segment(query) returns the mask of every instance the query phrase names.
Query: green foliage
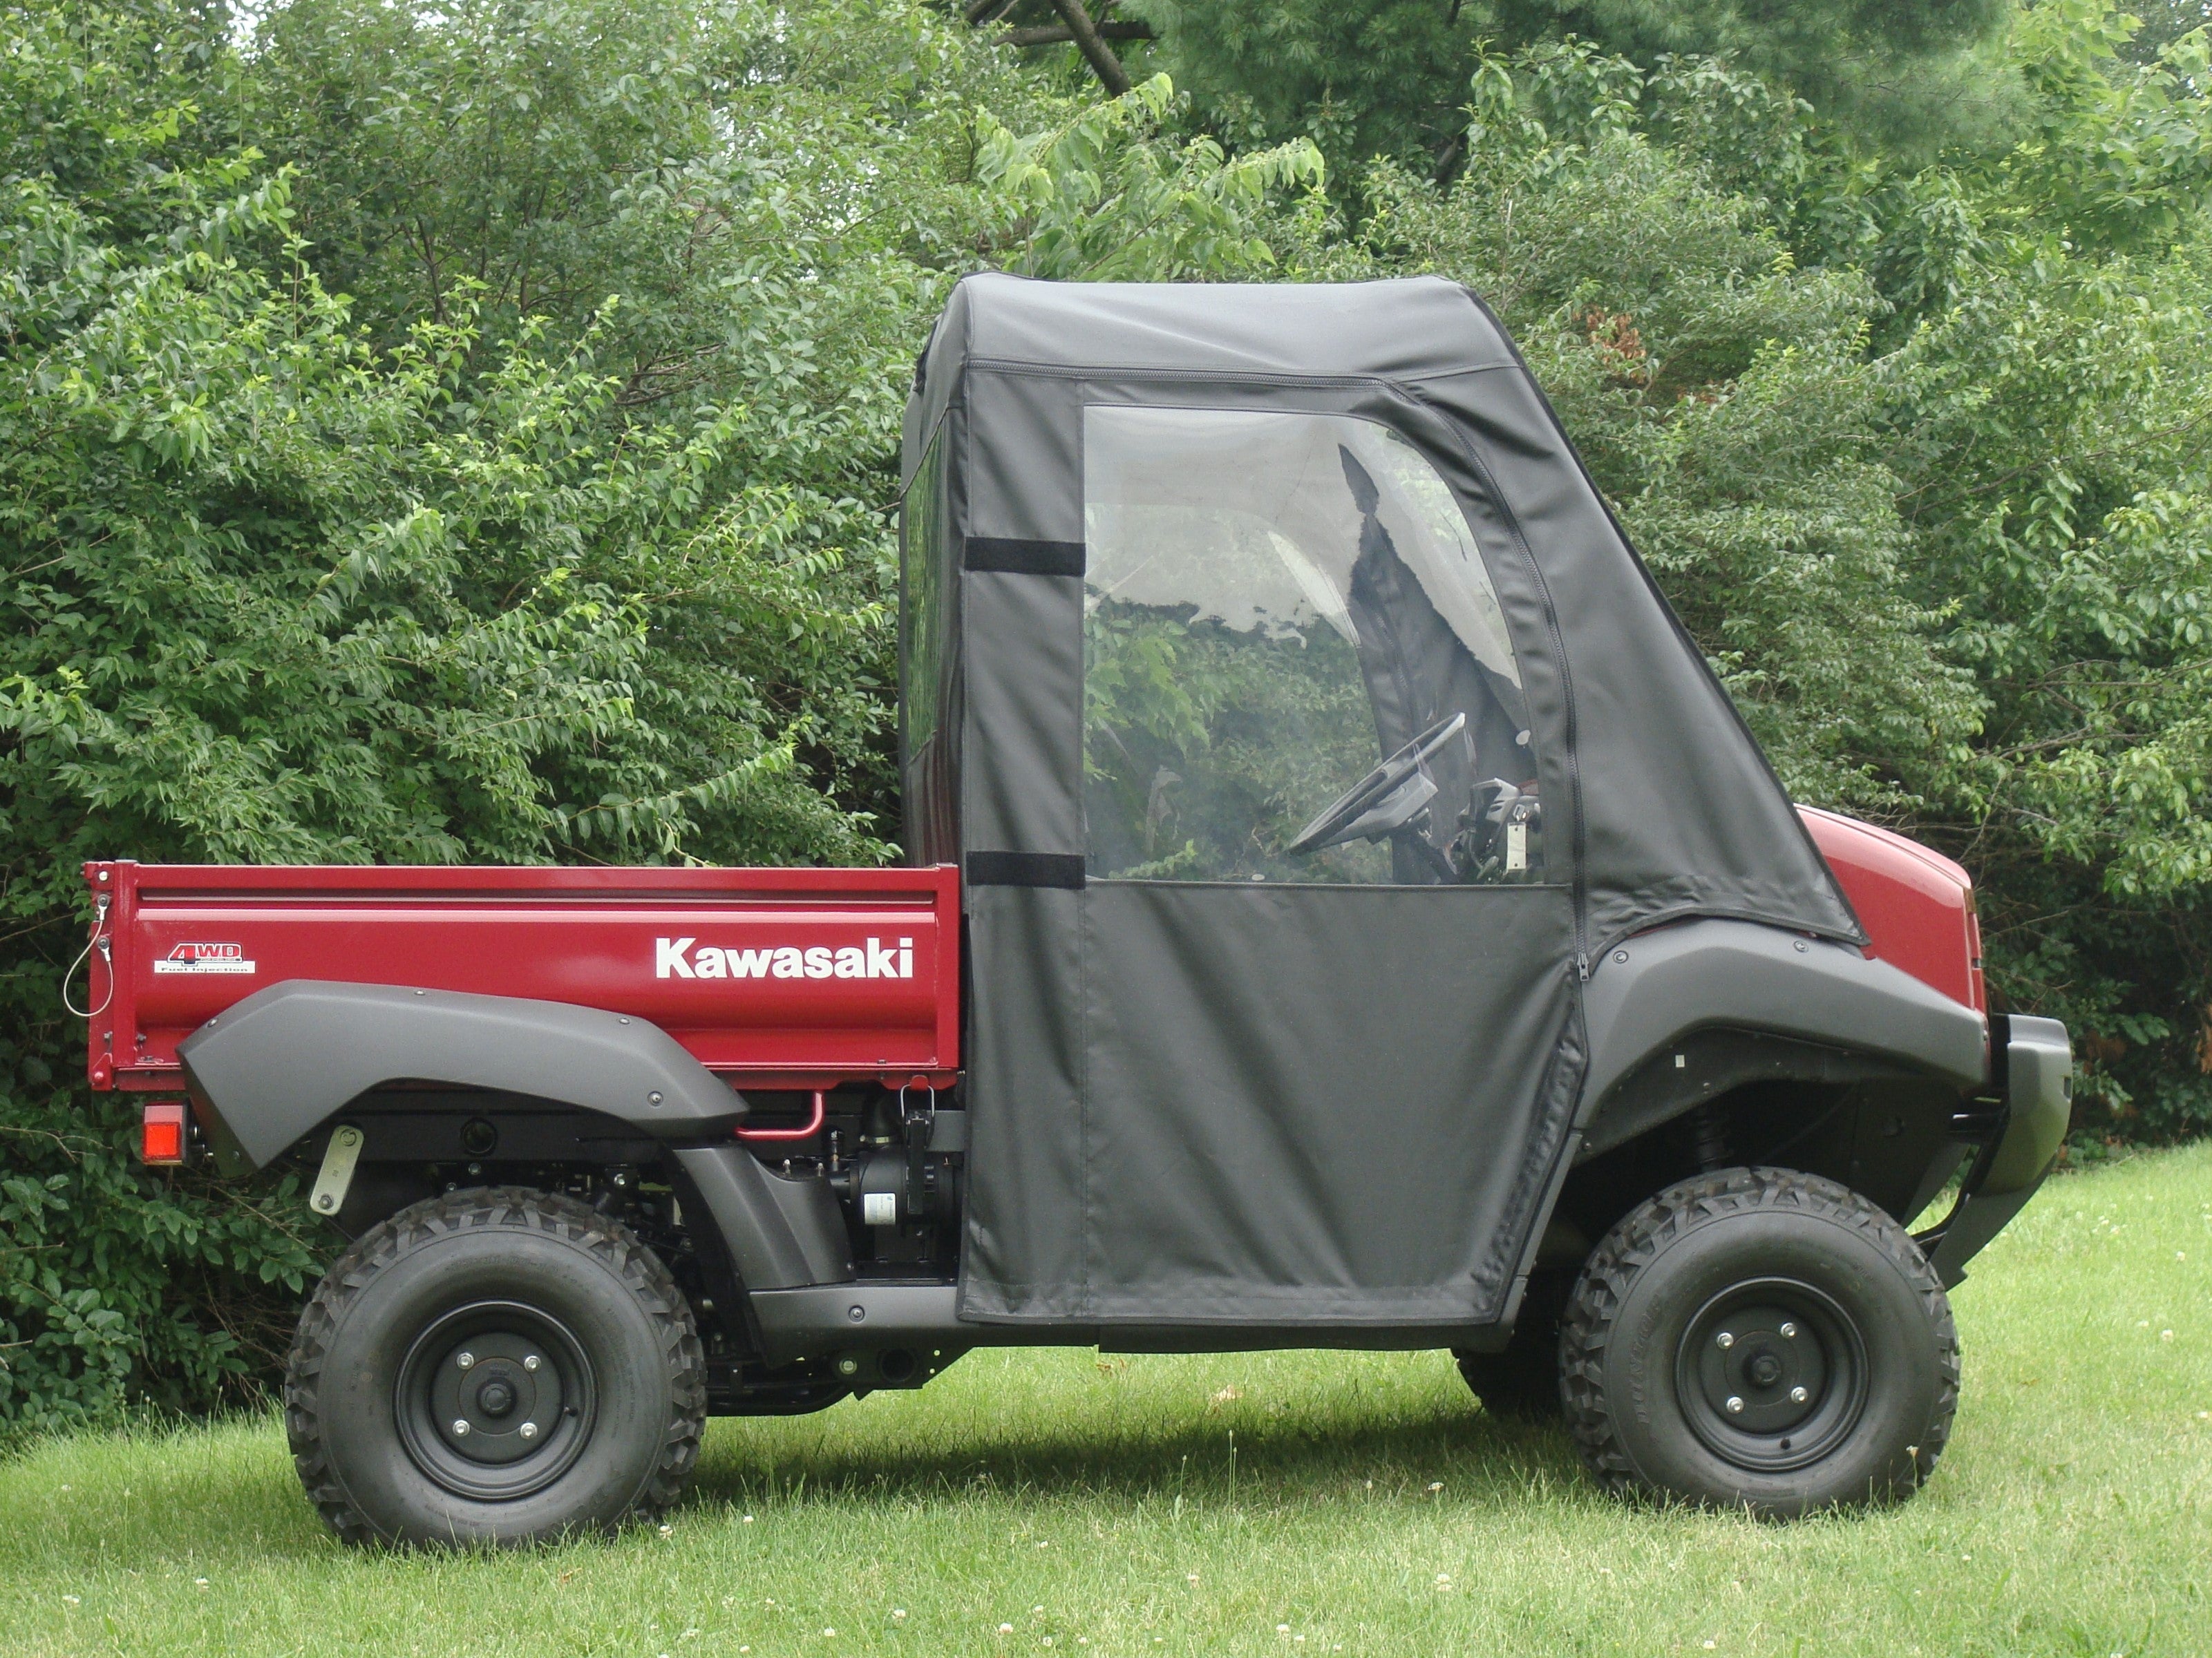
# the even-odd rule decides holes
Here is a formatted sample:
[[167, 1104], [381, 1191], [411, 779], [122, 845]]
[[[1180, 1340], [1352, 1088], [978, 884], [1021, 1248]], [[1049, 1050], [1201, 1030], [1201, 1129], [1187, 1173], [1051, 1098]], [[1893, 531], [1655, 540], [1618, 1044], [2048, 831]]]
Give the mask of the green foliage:
[[297, 169], [297, 225], [327, 286], [353, 296], [355, 314], [380, 345], [403, 343], [418, 321], [450, 322], [456, 305], [475, 314], [484, 354], [536, 316], [561, 347], [598, 328], [599, 360], [622, 373], [624, 410], [682, 413], [696, 398], [748, 404], [758, 417], [736, 440], [744, 467], [838, 495], [876, 488], [882, 451], [895, 444], [898, 409], [884, 397], [937, 301], [932, 270], [973, 260], [972, 112], [985, 100], [1019, 123], [1042, 103], [955, 27], [921, 9], [828, 0], [793, 9], [746, 0], [480, 2], [430, 9], [359, 0], [297, 0], [274, 10], [258, 35], [249, 89], [257, 143]]
[[[1991, 7], [1479, 4], [1152, 5], [1162, 77], [1103, 105], [1066, 64], [1037, 70], [937, 3], [292, 0], [244, 23], [204, 0], [29, 0], [0, 30], [0, 1424], [95, 1419], [134, 1400], [198, 1409], [261, 1376], [321, 1245], [283, 1186], [241, 1194], [128, 1163], [129, 1104], [88, 1095], [55, 987], [82, 937], [81, 859], [831, 860], [885, 857], [893, 830], [890, 509], [900, 412], [914, 355], [951, 281], [983, 265], [1065, 279], [1346, 278], [1441, 270], [1497, 301], [1655, 571], [1796, 790], [1905, 826], [1975, 870], [1999, 998], [2073, 1021], [2089, 1060], [2081, 1126], [2143, 1139], [2212, 1126], [2212, 587], [2206, 45], [2173, 8], [2142, 36], [2104, 0], [2049, 0], [1989, 33]], [[1118, 634], [1091, 690], [1129, 749], [1112, 788], [1156, 864], [1200, 854], [1214, 821], [1288, 821], [1309, 786], [1261, 765], [1322, 695], [1296, 675], [1253, 676], [1206, 632], [1156, 618]], [[1218, 797], [1152, 812], [1162, 774], [1203, 752]], [[1915, 99], [1967, 85], [1982, 115], [1921, 119]], [[1356, 767], [1313, 746], [1311, 788]]]
[[1164, 36], [1154, 57], [1193, 92], [1209, 121], [1243, 143], [1304, 135], [1316, 138], [1340, 176], [1380, 155], [1428, 177], [1451, 178], [1471, 157], [1463, 113], [1468, 88], [1488, 51], [1520, 49], [1577, 36], [1648, 67], [1673, 56], [1728, 57], [1741, 69], [1803, 91], [1856, 132], [1907, 147], [1984, 125], [2002, 100], [1978, 49], [2002, 28], [2009, 9], [2004, 0], [1949, 0], [1939, 4], [1899, 3], [1899, 0], [1826, 0], [1783, 6], [1741, 4], [1740, 0], [1584, 0], [1565, 6], [1533, 0], [1141, 0], [1134, 6]]
[[285, 1184], [245, 1195], [128, 1163], [131, 1105], [84, 1091], [81, 1023], [64, 1019], [56, 990], [82, 929], [82, 860], [869, 862], [885, 857], [893, 693], [890, 522], [900, 405], [914, 351], [951, 280], [986, 257], [1018, 269], [1107, 260], [1115, 274], [1167, 276], [1267, 263], [1255, 227], [1271, 192], [1319, 182], [1309, 147], [1239, 161], [1164, 133], [1164, 82], [1097, 111], [1028, 82], [921, 8], [533, 4], [409, 9], [349, 0], [301, 0], [268, 16], [241, 58], [227, 15], [144, 0], [88, 7], [46, 0], [9, 14], [0, 175], [0, 1425], [97, 1419], [131, 1399], [196, 1409], [264, 1376], [325, 1245]]
[[2136, 19], [2117, 12], [2108, 0], [2052, 0], [2023, 13], [2008, 52], [2032, 94], [2014, 147], [1995, 166], [1979, 170], [1991, 223], [2056, 246], [2062, 240], [2115, 250], [2154, 252], [2172, 244], [2191, 223], [2212, 179], [2212, 114], [2203, 96], [2212, 48], [2202, 27], [2166, 42], [2148, 62], [2133, 64], [2118, 56], [2136, 32]]
[[1176, 143], [1154, 137], [1175, 102], [1171, 82], [1161, 75], [1137, 85], [1123, 98], [1077, 112], [1056, 130], [1018, 137], [987, 113], [978, 115], [977, 178], [1014, 216], [1000, 239], [1017, 253], [1006, 264], [1020, 274], [1067, 281], [1187, 280], [1265, 274], [1274, 254], [1255, 231], [1257, 216], [1277, 196], [1294, 191], [1318, 193], [1324, 173], [1319, 150], [1305, 138], [1228, 158], [1218, 143], [1204, 136]]
[[425, 327], [393, 355], [373, 354], [286, 240], [286, 180], [222, 156], [171, 176], [172, 216], [130, 244], [43, 179], [15, 184], [14, 349], [0, 367], [0, 530], [9, 626], [0, 638], [0, 809], [8, 932], [34, 948], [7, 964], [13, 1074], [2, 1084], [9, 1131], [0, 1415], [36, 1422], [103, 1408], [137, 1359], [153, 1394], [195, 1399], [266, 1341], [235, 1332], [228, 1293], [194, 1288], [192, 1262], [260, 1282], [278, 1266], [293, 1288], [311, 1260], [279, 1193], [264, 1222], [250, 1202], [179, 1195], [119, 1165], [123, 1112], [101, 1111], [104, 1141], [87, 1138], [80, 1090], [54, 1084], [66, 1060], [53, 994], [74, 927], [73, 866], [89, 856], [318, 861], [877, 856], [867, 824], [830, 806], [794, 761], [801, 743], [835, 751], [869, 738], [884, 715], [850, 665], [879, 650], [883, 605], [825, 602], [842, 549], [880, 535], [872, 516], [732, 476], [740, 408], [623, 431], [608, 419], [621, 383], [592, 367], [588, 348], [551, 361], [526, 335], [465, 393], [453, 371], [472, 342], [466, 325]]
[[1217, 621], [1192, 619], [1188, 608], [1104, 601], [1093, 608], [1085, 623], [1085, 765], [1091, 841], [1117, 876], [1375, 881], [1389, 879], [1389, 848], [1357, 841], [1292, 859], [1281, 848], [1376, 762], [1375, 718], [1353, 646], [1322, 622], [1298, 631], [1237, 630]]

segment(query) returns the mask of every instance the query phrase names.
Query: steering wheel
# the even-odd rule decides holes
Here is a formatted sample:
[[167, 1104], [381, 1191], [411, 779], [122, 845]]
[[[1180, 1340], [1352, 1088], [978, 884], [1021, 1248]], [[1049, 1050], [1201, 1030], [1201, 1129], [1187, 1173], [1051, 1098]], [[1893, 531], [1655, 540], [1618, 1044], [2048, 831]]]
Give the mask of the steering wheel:
[[1463, 710], [1434, 724], [1377, 765], [1321, 813], [1285, 849], [1291, 854], [1307, 853], [1355, 839], [1380, 840], [1404, 827], [1437, 795], [1437, 786], [1424, 769], [1425, 762], [1464, 729], [1468, 716]]

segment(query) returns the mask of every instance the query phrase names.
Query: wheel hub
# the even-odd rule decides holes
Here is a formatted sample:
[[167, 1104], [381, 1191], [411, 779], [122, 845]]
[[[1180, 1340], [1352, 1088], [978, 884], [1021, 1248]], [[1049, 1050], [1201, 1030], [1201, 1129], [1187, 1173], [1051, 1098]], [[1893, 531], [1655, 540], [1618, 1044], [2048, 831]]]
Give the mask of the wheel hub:
[[570, 1466], [589, 1435], [595, 1396], [592, 1369], [580, 1346], [556, 1319], [521, 1303], [485, 1302], [456, 1309], [434, 1321], [416, 1337], [402, 1366], [394, 1400], [397, 1419], [410, 1455], [423, 1472], [456, 1494], [487, 1499], [513, 1499], [543, 1487]]
[[548, 1446], [550, 1429], [560, 1422], [566, 1402], [560, 1364], [550, 1363], [544, 1343], [525, 1330], [495, 1329], [478, 1330], [465, 1337], [443, 1362], [433, 1362], [429, 1391], [431, 1416], [451, 1449], [472, 1462], [495, 1465], [512, 1462]]
[[1867, 1372], [1864, 1342], [1845, 1310], [1824, 1291], [1800, 1281], [1776, 1278], [1741, 1283], [1711, 1298], [1686, 1327], [1677, 1360], [1677, 1394], [1688, 1424], [1710, 1449], [1735, 1466], [1758, 1471], [1781, 1471], [1815, 1461], [1850, 1431], [1864, 1405]]
[[495, 1418], [506, 1417], [513, 1412], [516, 1400], [515, 1389], [503, 1380], [495, 1380], [482, 1386], [477, 1390], [477, 1403], [478, 1410], [483, 1414]]

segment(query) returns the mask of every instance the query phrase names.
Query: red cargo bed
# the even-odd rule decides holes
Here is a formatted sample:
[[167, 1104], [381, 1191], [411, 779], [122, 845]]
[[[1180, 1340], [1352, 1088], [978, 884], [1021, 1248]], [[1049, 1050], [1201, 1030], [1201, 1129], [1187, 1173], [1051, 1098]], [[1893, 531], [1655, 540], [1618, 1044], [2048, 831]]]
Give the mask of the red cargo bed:
[[846, 1080], [922, 1077], [949, 1085], [958, 1066], [959, 896], [957, 868], [784, 869], [143, 865], [118, 860], [85, 865], [94, 901], [109, 900], [103, 927], [112, 965], [94, 957], [88, 1065], [95, 1088], [171, 1091], [182, 1084], [176, 1045], [210, 1018], [258, 991], [290, 979], [385, 984], [565, 1002], [628, 1014], [659, 1025], [709, 1068], [753, 1088], [827, 1088]]

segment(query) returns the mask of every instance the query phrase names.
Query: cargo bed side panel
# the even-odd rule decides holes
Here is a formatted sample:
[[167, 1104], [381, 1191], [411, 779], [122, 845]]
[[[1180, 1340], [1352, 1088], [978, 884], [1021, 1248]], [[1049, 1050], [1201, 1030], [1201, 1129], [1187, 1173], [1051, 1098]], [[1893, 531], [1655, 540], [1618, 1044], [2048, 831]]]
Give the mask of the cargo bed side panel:
[[90, 1028], [90, 1067], [96, 1087], [177, 1087], [177, 1044], [210, 1018], [261, 989], [291, 980], [386, 985], [566, 1003], [629, 1015], [660, 1027], [707, 1067], [750, 1084], [824, 1085], [843, 1078], [898, 1072], [948, 1079], [957, 1066], [957, 884], [954, 870], [448, 869], [143, 866], [118, 862], [88, 867], [94, 894], [112, 893], [113, 995]]

